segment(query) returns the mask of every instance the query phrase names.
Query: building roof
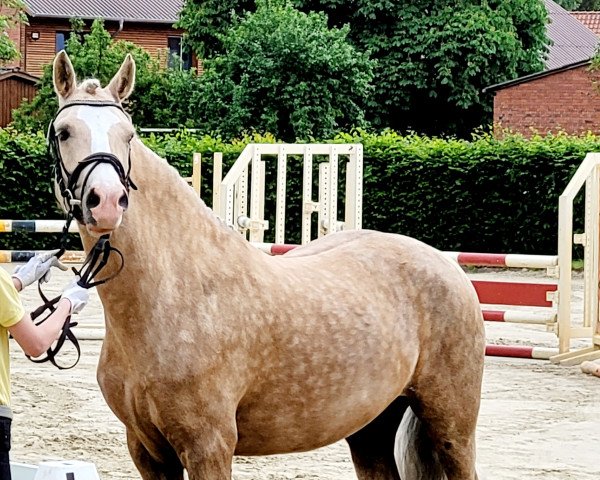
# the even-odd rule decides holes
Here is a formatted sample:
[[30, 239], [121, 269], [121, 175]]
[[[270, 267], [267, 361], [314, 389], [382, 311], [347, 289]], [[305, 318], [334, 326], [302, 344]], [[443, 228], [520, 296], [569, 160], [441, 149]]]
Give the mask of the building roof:
[[579, 21], [591, 30], [597, 35], [600, 36], [600, 11], [572, 11], [571, 14]]
[[32, 17], [45, 18], [70, 18], [75, 17], [85, 19], [92, 19], [101, 18], [108, 20], [150, 23], [163, 23], [172, 24], [176, 22], [183, 7], [184, 0], [113, 0], [109, 1], [103, 0], [25, 0], [27, 13]]
[[501, 89], [524, 83], [541, 78], [565, 71], [591, 65], [591, 59], [587, 59], [572, 63], [573, 64], [564, 65], [553, 69], [545, 70], [500, 83], [486, 87], [481, 92], [486, 93], [494, 92]]
[[550, 22], [547, 27], [547, 33], [552, 43], [549, 47], [548, 57], [546, 61], [546, 69], [551, 70], [585, 60], [589, 60], [594, 54], [599, 41], [595, 33], [582, 23], [569, 12], [551, 0], [544, 0], [547, 9]]
[[590, 64], [600, 40], [595, 33], [573, 16], [573, 12], [569, 12], [551, 0], [544, 0], [548, 14], [549, 22], [547, 26], [547, 34], [553, 44], [549, 46], [548, 57], [545, 62], [545, 70], [486, 87], [483, 92], [488, 93], [557, 73]]
[[31, 83], [37, 83], [40, 79], [40, 78], [21, 71], [18, 67], [13, 68], [0, 68], [0, 82], [9, 78], [18, 78], [26, 82]]

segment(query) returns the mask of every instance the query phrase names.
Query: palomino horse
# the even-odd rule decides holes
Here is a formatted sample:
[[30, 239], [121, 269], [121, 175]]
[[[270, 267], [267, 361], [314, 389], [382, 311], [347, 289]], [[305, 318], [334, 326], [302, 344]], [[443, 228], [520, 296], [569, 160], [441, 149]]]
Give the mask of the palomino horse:
[[[110, 243], [122, 252], [126, 266], [112, 281], [98, 287], [106, 318], [106, 335], [98, 368], [98, 382], [109, 406], [126, 427], [129, 451], [143, 479], [181, 480], [185, 468], [191, 480], [231, 480], [233, 456], [307, 451], [346, 438], [359, 479], [424, 479], [475, 480], [475, 432], [479, 406], [484, 354], [483, 322], [476, 293], [462, 270], [436, 250], [408, 237], [371, 231], [349, 231], [333, 234], [279, 257], [267, 256], [221, 222], [168, 163], [143, 146], [121, 104], [134, 87], [135, 65], [130, 55], [105, 89], [94, 79], [77, 84], [70, 58], [62, 51], [54, 60], [54, 85], [61, 106], [48, 135], [57, 161], [56, 198], [69, 210], [74, 202], [84, 247], [88, 253], [100, 236], [110, 234]], [[106, 274], [115, 273], [121, 264], [111, 256]]]

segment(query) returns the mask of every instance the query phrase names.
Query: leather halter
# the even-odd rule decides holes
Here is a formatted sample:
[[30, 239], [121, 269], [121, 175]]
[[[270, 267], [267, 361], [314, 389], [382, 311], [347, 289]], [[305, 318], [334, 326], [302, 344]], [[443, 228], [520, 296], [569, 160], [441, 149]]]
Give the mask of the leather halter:
[[84, 169], [91, 165], [90, 169], [85, 177], [81, 187], [82, 196], [89, 178], [93, 170], [102, 163], [108, 163], [114, 168], [118, 175], [120, 181], [129, 194], [130, 189], [138, 190], [130, 177], [131, 165], [130, 149], [129, 147], [128, 168], [126, 173], [122, 164], [114, 154], [106, 152], [97, 152], [89, 155], [79, 162], [73, 172], [68, 172], [60, 152], [59, 142], [54, 127], [54, 123], [59, 114], [66, 109], [75, 106], [116, 107], [128, 116], [120, 103], [109, 101], [74, 101], [63, 106], [58, 110], [48, 129], [47, 138], [48, 154], [54, 162], [54, 171], [55, 179], [60, 191], [67, 214], [72, 216], [83, 224], [83, 215], [81, 207], [81, 199], [75, 198], [75, 188]]

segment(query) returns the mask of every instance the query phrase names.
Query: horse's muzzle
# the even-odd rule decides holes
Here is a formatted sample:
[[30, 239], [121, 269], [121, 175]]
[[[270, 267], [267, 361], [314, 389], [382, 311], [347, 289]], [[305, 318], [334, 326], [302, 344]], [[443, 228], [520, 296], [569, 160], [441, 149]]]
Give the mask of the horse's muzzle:
[[120, 226], [122, 220], [123, 214], [128, 208], [128, 195], [124, 187], [120, 185], [112, 187], [103, 186], [101, 187], [92, 187], [84, 194], [82, 207], [83, 213], [83, 219], [89, 233], [94, 236], [98, 236], [110, 233]]

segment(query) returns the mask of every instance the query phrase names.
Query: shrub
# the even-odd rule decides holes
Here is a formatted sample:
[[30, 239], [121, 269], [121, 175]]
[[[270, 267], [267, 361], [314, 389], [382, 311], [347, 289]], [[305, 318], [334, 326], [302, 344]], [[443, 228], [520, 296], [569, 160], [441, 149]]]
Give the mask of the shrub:
[[[471, 141], [433, 138], [414, 135], [402, 136], [390, 131], [378, 135], [356, 131], [337, 135], [332, 141], [340, 143], [362, 143], [364, 147], [364, 190], [363, 227], [412, 236], [443, 250], [556, 254], [558, 197], [587, 153], [600, 150], [600, 138], [592, 136], [571, 137], [564, 135], [537, 137], [528, 140], [516, 135], [497, 140], [488, 135], [481, 135]], [[0, 200], [0, 218], [25, 219], [57, 218], [60, 214], [51, 189], [52, 167], [47, 159], [43, 134], [21, 134], [11, 128], [0, 130], [0, 166], [4, 172]], [[212, 179], [211, 155], [216, 151], [224, 152], [225, 172], [248, 143], [276, 142], [272, 136], [254, 136], [231, 142], [182, 131], [171, 135], [149, 135], [142, 138], [146, 144], [187, 176], [191, 174], [192, 153], [199, 152], [204, 156], [202, 178]], [[44, 235], [1, 234], [0, 249], [50, 248], [55, 245]], [[288, 191], [295, 192], [289, 199], [289, 204], [296, 203], [286, 219], [289, 226], [298, 225], [301, 175], [290, 170], [288, 177]], [[273, 184], [267, 190], [267, 205], [271, 207], [275, 189]], [[285, 232], [289, 242], [298, 241], [300, 232]], [[203, 198], [210, 204], [212, 189], [203, 186]], [[273, 212], [269, 211], [266, 218], [273, 219]]]
[[594, 136], [574, 137], [563, 135], [538, 137], [528, 140], [516, 135], [498, 141], [489, 135], [482, 135], [470, 141], [452, 139], [448, 140], [411, 135], [402, 137], [392, 132], [374, 135], [357, 132], [350, 135], [339, 135], [338, 140], [363, 143], [365, 152], [364, 197], [363, 225], [367, 228], [406, 234], [415, 237], [441, 249], [450, 250], [549, 254], [557, 251], [557, 233], [558, 197], [587, 153], [600, 149], [600, 139]]
[[230, 29], [224, 38], [225, 54], [205, 61], [205, 70], [200, 83], [201, 90], [195, 100], [209, 130], [230, 138], [238, 136], [245, 131], [269, 132], [286, 141], [305, 140], [312, 138], [329, 138], [342, 129], [364, 125], [364, 108], [372, 89], [371, 84], [374, 62], [347, 42], [348, 28], [329, 29], [325, 15], [315, 13], [307, 14], [299, 12], [289, 5], [280, 5], [276, 2], [260, 1], [256, 13], [250, 14], [236, 27]]

